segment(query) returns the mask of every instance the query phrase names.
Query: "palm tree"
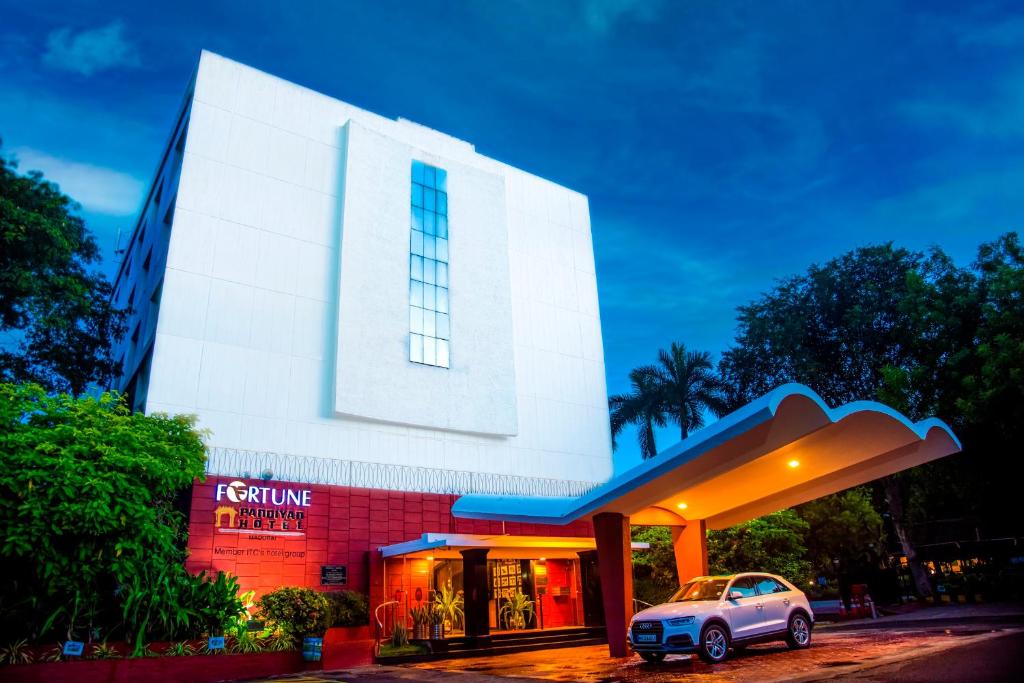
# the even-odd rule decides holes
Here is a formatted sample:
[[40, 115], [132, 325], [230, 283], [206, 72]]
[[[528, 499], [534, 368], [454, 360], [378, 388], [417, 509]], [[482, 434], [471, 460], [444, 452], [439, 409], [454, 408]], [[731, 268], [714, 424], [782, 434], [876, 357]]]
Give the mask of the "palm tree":
[[662, 405], [658, 369], [651, 366], [635, 368], [629, 373], [633, 391], [627, 394], [616, 395], [609, 397], [610, 418], [613, 446], [614, 450], [616, 437], [628, 425], [638, 426], [638, 439], [643, 459], [653, 458], [657, 454], [654, 427], [664, 427], [666, 423], [665, 412]]
[[665, 410], [669, 419], [680, 426], [680, 439], [685, 439], [691, 431], [703, 427], [705, 423], [704, 416], [708, 411], [717, 417], [725, 414], [727, 406], [723, 383], [713, 369], [710, 353], [703, 351], [687, 351], [684, 344], [673, 342], [668, 351], [659, 349], [658, 369], [660, 389]]
[[680, 438], [685, 439], [691, 431], [704, 426], [706, 412], [719, 416], [726, 412], [727, 404], [723, 383], [714, 372], [710, 354], [706, 352], [688, 352], [683, 344], [673, 342], [669, 350], [659, 349], [657, 365], [635, 368], [630, 374], [632, 389], [630, 393], [611, 396], [609, 402], [613, 448], [618, 434], [628, 425], [638, 426], [638, 440], [643, 458], [648, 459], [657, 455], [654, 427], [664, 427], [670, 421], [680, 426]]

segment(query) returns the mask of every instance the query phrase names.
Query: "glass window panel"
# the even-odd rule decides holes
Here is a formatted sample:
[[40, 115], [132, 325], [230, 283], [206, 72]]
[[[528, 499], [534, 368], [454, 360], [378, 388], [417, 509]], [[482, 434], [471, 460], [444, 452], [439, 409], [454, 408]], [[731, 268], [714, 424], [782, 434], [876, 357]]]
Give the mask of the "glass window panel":
[[442, 287], [448, 287], [448, 264], [443, 262], [436, 262], [436, 280], [435, 284]]
[[435, 187], [435, 168], [425, 164], [423, 174], [423, 184], [427, 187]]
[[421, 278], [425, 283], [432, 284], [436, 284], [435, 277], [436, 261], [428, 259], [424, 261], [422, 272], [423, 270], [423, 277]]
[[427, 258], [435, 258], [435, 244], [436, 238], [432, 236], [424, 236], [423, 240], [424, 242], [422, 254]]
[[439, 190], [447, 192], [447, 173], [445, 169], [435, 168], [436, 174], [435, 183], [435, 187]]
[[[411, 231], [411, 252], [416, 255], [423, 256], [424, 254], [424, 244], [423, 246], [424, 238], [423, 233], [415, 230]], [[433, 256], [434, 246], [433, 242], [434, 238], [430, 237], [431, 245], [431, 259]]]
[[434, 365], [436, 364], [436, 339], [429, 337], [423, 337], [423, 363]]
[[435, 258], [440, 261], [448, 262], [448, 239], [438, 238], [436, 241], [436, 254]]
[[435, 210], [435, 199], [436, 191], [430, 188], [423, 188], [423, 194], [422, 205], [425, 209], [433, 211]]
[[416, 280], [423, 281], [424, 261], [422, 256], [411, 255], [411, 262], [410, 273], [411, 279]]
[[444, 192], [437, 192], [436, 197], [436, 212], [443, 215], [447, 215], [447, 194]]
[[423, 337], [418, 334], [410, 334], [410, 361], [419, 363], [423, 363]]
[[[415, 207], [424, 207], [424, 190], [422, 186], [414, 183], [412, 186], [412, 205]], [[434, 207], [433, 196], [431, 196], [431, 204], [429, 208], [433, 210]], [[431, 190], [432, 194], [433, 190]]]
[[436, 221], [437, 225], [436, 228], [436, 233], [439, 237], [448, 238], [448, 224], [447, 217], [443, 215], [438, 215]]
[[418, 183], [422, 184], [424, 181], [424, 163], [417, 161], [413, 161], [412, 166], [412, 179], [414, 183]]
[[[423, 283], [416, 281], [411, 281], [410, 286], [410, 305], [414, 306], [423, 307]], [[430, 309], [434, 309], [432, 305]]]
[[450, 337], [449, 316], [444, 313], [436, 313], [436, 337], [443, 339], [449, 339]]
[[431, 311], [436, 310], [436, 296], [437, 288], [433, 285], [428, 285], [422, 285], [423, 295], [423, 308]]
[[422, 317], [423, 333], [425, 336], [436, 337], [436, 314], [427, 311]]
[[[423, 309], [414, 306], [410, 306], [410, 331], [414, 333], [423, 333], [423, 324], [424, 320]], [[430, 317], [434, 317], [432, 313]], [[432, 326], [436, 328], [436, 325]]]
[[427, 235], [436, 235], [436, 225], [437, 215], [433, 212], [427, 211], [424, 216], [423, 229]]
[[436, 306], [435, 310], [446, 313], [448, 312], [448, 290], [445, 288], [436, 288]]
[[449, 366], [449, 342], [444, 340], [438, 340], [436, 343], [436, 365], [441, 367], [448, 368]]
[[418, 207], [413, 207], [411, 217], [411, 227], [415, 230], [423, 231], [424, 215], [423, 208]]

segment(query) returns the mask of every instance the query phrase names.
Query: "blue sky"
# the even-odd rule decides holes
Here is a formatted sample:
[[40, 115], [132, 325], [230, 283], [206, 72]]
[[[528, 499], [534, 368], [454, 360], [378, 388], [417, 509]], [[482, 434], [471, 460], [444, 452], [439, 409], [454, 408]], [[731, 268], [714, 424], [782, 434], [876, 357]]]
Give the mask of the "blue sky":
[[[675, 340], [718, 354], [732, 340], [735, 308], [785, 275], [859, 245], [889, 240], [917, 249], [938, 243], [962, 263], [970, 262], [977, 243], [1021, 226], [1024, 197], [1024, 16], [1020, 3], [772, 2], [590, 0], [453, 2], [174, 2], [0, 2], [0, 136], [27, 168], [40, 168], [83, 204], [83, 212], [110, 254], [118, 226], [129, 228], [200, 50], [206, 48], [387, 116], [402, 116], [473, 142], [479, 151], [578, 190], [590, 197], [610, 393], [623, 391], [629, 368], [652, 361], [657, 348]], [[628, 436], [620, 441], [620, 465], [635, 460], [637, 448]]]

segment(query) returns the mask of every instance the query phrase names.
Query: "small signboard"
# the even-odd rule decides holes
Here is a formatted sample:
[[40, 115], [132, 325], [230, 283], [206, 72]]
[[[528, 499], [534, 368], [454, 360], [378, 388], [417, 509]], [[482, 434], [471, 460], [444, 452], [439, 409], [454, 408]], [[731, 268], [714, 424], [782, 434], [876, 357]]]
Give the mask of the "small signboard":
[[82, 655], [84, 648], [84, 642], [76, 641], [72, 641], [68, 640], [64, 644], [62, 652], [64, 656], [75, 656], [77, 657]]
[[343, 565], [321, 565], [321, 585], [347, 585], [347, 566]]
[[207, 649], [212, 651], [215, 650], [223, 650], [225, 647], [225, 640], [224, 636], [211, 636], [208, 640]]

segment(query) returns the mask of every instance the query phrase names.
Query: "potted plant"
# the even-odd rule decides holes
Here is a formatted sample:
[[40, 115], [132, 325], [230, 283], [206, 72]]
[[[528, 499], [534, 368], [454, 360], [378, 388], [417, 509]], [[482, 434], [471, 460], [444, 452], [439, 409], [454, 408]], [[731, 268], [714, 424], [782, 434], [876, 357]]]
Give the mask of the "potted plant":
[[502, 604], [500, 611], [503, 622], [508, 629], [515, 630], [525, 629], [528, 621], [533, 618], [534, 608], [534, 601], [530, 600], [526, 595], [520, 592], [516, 592]]
[[429, 637], [430, 619], [431, 619], [430, 611], [427, 606], [418, 606], [410, 609], [410, 614], [413, 624], [413, 640], [427, 640]]
[[435, 603], [432, 609], [429, 610], [430, 640], [435, 641], [440, 641], [444, 639], [444, 627], [446, 616], [445, 612]]
[[461, 627], [464, 614], [463, 606], [464, 600], [461, 594], [454, 591], [449, 587], [445, 586], [439, 591], [435, 591], [433, 596], [435, 609], [439, 610], [442, 614], [448, 630], [455, 630]]
[[264, 595], [258, 602], [260, 613], [265, 619], [275, 625], [294, 642], [302, 638], [303, 656], [306, 661], [320, 661], [322, 652], [323, 636], [328, 627], [331, 616], [330, 604], [322, 594], [312, 589], [300, 587], [283, 587]]

